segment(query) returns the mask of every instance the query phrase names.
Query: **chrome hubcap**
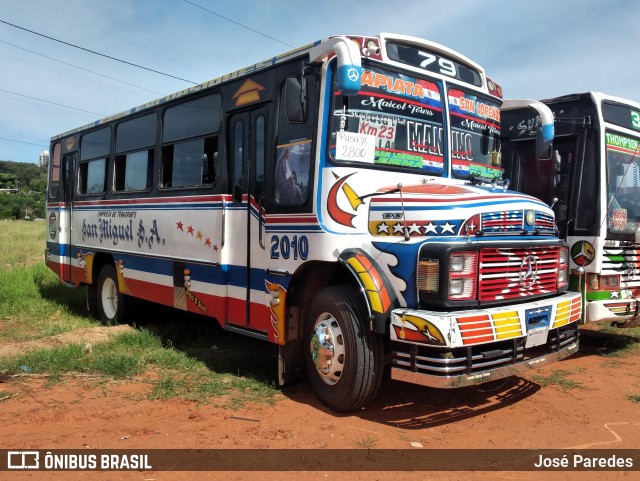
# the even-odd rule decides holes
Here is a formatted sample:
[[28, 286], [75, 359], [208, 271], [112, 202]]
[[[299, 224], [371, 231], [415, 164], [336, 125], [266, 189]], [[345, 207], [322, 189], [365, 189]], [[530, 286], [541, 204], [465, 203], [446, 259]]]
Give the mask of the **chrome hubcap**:
[[314, 333], [311, 339], [310, 346], [311, 356], [317, 371], [324, 382], [330, 385], [336, 384], [340, 379], [344, 368], [345, 356], [345, 352], [343, 336], [342, 332], [336, 319], [329, 313], [324, 313], [319, 316], [314, 325]]

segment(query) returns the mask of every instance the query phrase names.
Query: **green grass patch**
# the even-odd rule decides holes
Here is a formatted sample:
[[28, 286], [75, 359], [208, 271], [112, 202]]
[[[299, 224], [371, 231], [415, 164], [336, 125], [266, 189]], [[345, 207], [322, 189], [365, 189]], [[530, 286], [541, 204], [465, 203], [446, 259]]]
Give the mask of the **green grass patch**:
[[585, 386], [573, 380], [567, 379], [567, 375], [573, 374], [569, 371], [563, 370], [555, 370], [551, 375], [547, 377], [536, 375], [531, 377], [533, 380], [542, 386], [558, 386], [564, 391], [575, 389], [587, 389]]
[[640, 354], [640, 328], [618, 328], [602, 325], [596, 330], [583, 330], [580, 340], [580, 348], [581, 352], [613, 359]]
[[137, 330], [115, 336], [109, 341], [96, 344], [89, 349], [79, 344], [70, 344], [50, 349], [43, 349], [0, 360], [0, 369], [10, 374], [23, 373], [47, 374], [59, 380], [61, 375], [79, 373], [101, 375], [116, 379], [130, 378], [149, 370], [158, 374], [158, 379], [151, 381], [152, 386], [148, 395], [148, 399], [159, 399], [180, 398], [202, 403], [212, 402], [214, 398], [225, 397], [226, 406], [236, 408], [246, 405], [248, 402], [269, 403], [273, 402], [277, 391], [269, 385], [268, 380], [234, 375], [224, 371], [218, 372], [210, 368], [205, 361], [196, 359], [172, 347], [165, 347], [160, 337], [145, 330]]
[[0, 221], [0, 299], [0, 342], [16, 342], [37, 339], [95, 325], [86, 315], [84, 289], [74, 289], [63, 287], [54, 273], [46, 267], [44, 259], [46, 222]]
[[0, 269], [7, 270], [17, 267], [37, 263], [44, 263], [45, 239], [46, 222], [8, 221], [3, 219], [0, 223], [0, 244], [2, 248], [0, 251]]
[[628, 399], [634, 403], [640, 403], [640, 395], [630, 395], [629, 394]]
[[42, 338], [85, 327], [95, 326], [97, 324], [85, 314], [85, 289], [73, 289], [61, 286], [55, 274], [43, 264], [36, 265], [19, 267], [9, 270], [0, 270], [0, 342], [17, 342]]
[[[134, 302], [128, 321], [142, 327], [113, 337], [109, 341], [93, 344], [90, 349], [79, 343], [32, 351], [18, 356], [0, 358], [0, 369], [13, 374], [43, 374], [47, 376], [46, 386], [50, 386], [75, 373], [93, 374], [104, 380], [127, 379], [147, 373], [152, 374], [149, 399], [183, 398], [203, 403], [223, 399], [226, 406], [239, 407], [249, 402], [273, 402], [277, 391], [270, 386], [274, 367], [273, 345], [220, 330], [214, 320], [147, 303]], [[0, 340], [0, 344], [28, 341], [99, 325], [86, 314], [86, 288], [74, 289], [61, 285], [56, 274], [46, 267], [44, 260], [46, 222], [0, 221]]]

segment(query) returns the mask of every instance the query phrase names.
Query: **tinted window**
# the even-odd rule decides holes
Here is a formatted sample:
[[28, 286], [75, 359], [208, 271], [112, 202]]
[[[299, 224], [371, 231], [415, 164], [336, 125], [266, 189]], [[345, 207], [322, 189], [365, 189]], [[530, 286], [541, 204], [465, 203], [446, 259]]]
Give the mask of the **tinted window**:
[[164, 116], [163, 137], [163, 142], [167, 142], [190, 137], [201, 136], [205, 134], [216, 132], [219, 130], [221, 115], [221, 96], [217, 94], [211, 95], [175, 106], [167, 109]]
[[244, 127], [242, 121], [238, 120], [234, 126], [234, 134], [233, 153], [232, 151], [234, 168], [233, 177], [233, 198], [234, 202], [242, 202], [243, 186], [244, 160], [243, 155], [244, 133]]
[[79, 169], [79, 185], [78, 187], [79, 193], [86, 194], [94, 194], [106, 192], [106, 173], [107, 159], [97, 159], [89, 161], [80, 162]]
[[265, 120], [264, 116], [260, 116], [255, 121], [256, 132], [255, 137], [256, 146], [255, 151], [255, 177], [252, 188], [252, 193], [257, 199], [264, 191], [265, 187], [265, 183], [266, 141], [266, 137]]
[[218, 155], [217, 137], [210, 137], [205, 139], [198, 139], [164, 146], [162, 150], [162, 187], [178, 187], [208, 185], [215, 183]]
[[141, 117], [119, 124], [117, 128], [116, 139], [116, 152], [118, 153], [145, 148], [155, 144], [156, 132], [156, 114], [152, 114]]
[[115, 160], [115, 191], [136, 191], [151, 189], [152, 181], [153, 149], [150, 149], [117, 156]]
[[50, 166], [49, 183], [49, 198], [53, 199], [57, 198], [60, 182], [61, 151], [61, 143], [56, 143], [53, 149], [53, 154], [51, 158]]
[[83, 160], [93, 159], [99, 157], [107, 157], [110, 155], [111, 137], [111, 128], [105, 128], [85, 135], [81, 138], [81, 155], [80, 159]]

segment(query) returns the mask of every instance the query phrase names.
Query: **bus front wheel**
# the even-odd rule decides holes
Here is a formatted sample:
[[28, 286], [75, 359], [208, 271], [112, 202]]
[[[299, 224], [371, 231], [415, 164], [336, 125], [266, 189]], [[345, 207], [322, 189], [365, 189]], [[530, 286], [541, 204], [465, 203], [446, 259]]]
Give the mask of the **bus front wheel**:
[[101, 321], [105, 324], [116, 324], [122, 321], [124, 313], [125, 301], [124, 296], [119, 290], [117, 277], [115, 267], [110, 264], [106, 264], [101, 270], [98, 278], [97, 289], [97, 307]]
[[348, 286], [332, 286], [321, 290], [311, 303], [305, 329], [304, 345], [306, 370], [312, 387], [317, 396], [322, 402], [335, 411], [341, 412], [354, 410], [369, 404], [375, 397], [380, 387], [383, 373], [383, 344], [380, 336], [368, 330], [365, 321], [368, 317], [366, 306], [359, 292]]

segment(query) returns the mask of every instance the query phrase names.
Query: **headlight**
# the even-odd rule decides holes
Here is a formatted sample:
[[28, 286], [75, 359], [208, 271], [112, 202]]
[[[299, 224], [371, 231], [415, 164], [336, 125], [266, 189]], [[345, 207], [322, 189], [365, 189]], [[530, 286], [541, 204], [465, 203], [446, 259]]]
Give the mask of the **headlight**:
[[477, 269], [478, 253], [474, 251], [468, 252], [465, 251], [461, 252], [453, 252], [449, 260], [449, 284], [448, 295], [450, 300], [472, 300], [476, 298], [477, 278]]
[[568, 276], [569, 262], [568, 247], [561, 247], [559, 251], [557, 285], [557, 289], [562, 289], [568, 286]]

